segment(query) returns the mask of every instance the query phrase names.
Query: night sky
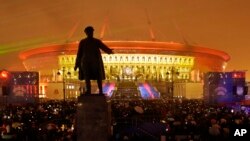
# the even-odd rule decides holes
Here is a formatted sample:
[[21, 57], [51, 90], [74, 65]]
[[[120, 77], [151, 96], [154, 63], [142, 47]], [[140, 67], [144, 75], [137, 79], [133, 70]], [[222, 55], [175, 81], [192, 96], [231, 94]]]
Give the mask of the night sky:
[[95, 29], [95, 36], [100, 37], [102, 28], [105, 27], [103, 40], [140, 40], [147, 41], [151, 40], [150, 29], [152, 29], [156, 41], [170, 42], [169, 41], [184, 43], [184, 39], [191, 45], [196, 45], [221, 50], [226, 52], [232, 57], [228, 63], [227, 70], [249, 70], [247, 73], [248, 80], [250, 80], [250, 0], [88, 0], [0, 0], [0, 69], [6, 68], [10, 70], [18, 70], [23, 69], [21, 62], [17, 56], [18, 52], [31, 48], [40, 47], [47, 44], [64, 43], [79, 40], [84, 37], [83, 28], [88, 25], [93, 25]]

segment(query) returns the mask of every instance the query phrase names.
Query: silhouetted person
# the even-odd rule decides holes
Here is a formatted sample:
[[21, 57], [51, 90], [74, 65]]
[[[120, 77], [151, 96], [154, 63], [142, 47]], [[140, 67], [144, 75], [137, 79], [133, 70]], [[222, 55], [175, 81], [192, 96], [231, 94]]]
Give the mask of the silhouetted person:
[[91, 84], [90, 80], [97, 80], [97, 82], [99, 90], [99, 94], [102, 94], [102, 80], [106, 79], [105, 78], [105, 75], [103, 62], [101, 54], [100, 49], [109, 54], [113, 53], [112, 49], [108, 48], [102, 41], [93, 37], [94, 28], [91, 26], [87, 26], [84, 31], [87, 36], [87, 37], [81, 40], [79, 44], [76, 60], [74, 70], [76, 71], [78, 67], [79, 69], [79, 80], [85, 80], [86, 85], [86, 89], [85, 93], [90, 95], [91, 91]]

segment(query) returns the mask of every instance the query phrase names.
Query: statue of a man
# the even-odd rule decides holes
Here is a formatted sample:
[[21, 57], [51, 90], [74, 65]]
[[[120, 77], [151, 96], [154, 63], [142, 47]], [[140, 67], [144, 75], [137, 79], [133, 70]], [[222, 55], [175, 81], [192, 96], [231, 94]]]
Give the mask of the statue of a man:
[[78, 67], [79, 71], [79, 80], [85, 80], [86, 86], [85, 94], [91, 94], [91, 84], [90, 80], [97, 80], [97, 82], [99, 90], [99, 94], [103, 94], [102, 87], [102, 80], [106, 79], [105, 78], [105, 75], [104, 66], [101, 54], [100, 49], [105, 52], [109, 54], [113, 54], [113, 53], [112, 49], [108, 48], [102, 41], [93, 37], [94, 29], [92, 26], [87, 26], [84, 31], [87, 37], [81, 40], [79, 44], [76, 60], [74, 70], [76, 71]]

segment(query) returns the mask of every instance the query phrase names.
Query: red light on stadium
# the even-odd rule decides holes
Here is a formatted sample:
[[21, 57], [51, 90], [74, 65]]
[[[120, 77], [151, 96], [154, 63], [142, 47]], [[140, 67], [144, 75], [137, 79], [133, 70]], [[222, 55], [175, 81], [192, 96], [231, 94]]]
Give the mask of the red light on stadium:
[[234, 78], [245, 78], [245, 72], [234, 72], [232, 76]]
[[234, 73], [233, 76], [233, 78], [238, 78], [238, 77], [237, 73]]

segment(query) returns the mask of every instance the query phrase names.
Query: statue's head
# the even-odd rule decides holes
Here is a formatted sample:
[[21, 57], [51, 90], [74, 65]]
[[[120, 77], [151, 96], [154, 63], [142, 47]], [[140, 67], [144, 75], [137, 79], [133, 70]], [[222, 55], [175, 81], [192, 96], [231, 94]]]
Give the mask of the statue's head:
[[84, 30], [85, 34], [89, 37], [93, 37], [94, 28], [91, 26], [87, 26]]

